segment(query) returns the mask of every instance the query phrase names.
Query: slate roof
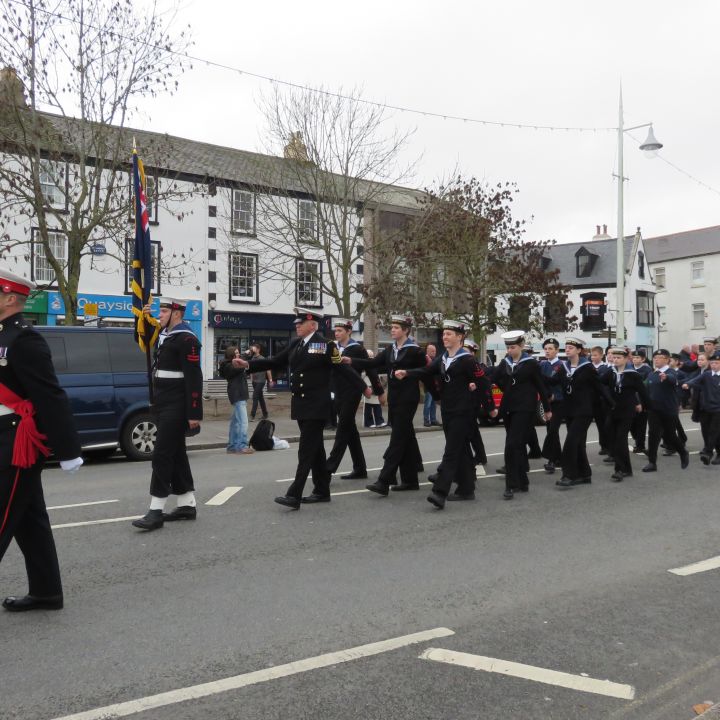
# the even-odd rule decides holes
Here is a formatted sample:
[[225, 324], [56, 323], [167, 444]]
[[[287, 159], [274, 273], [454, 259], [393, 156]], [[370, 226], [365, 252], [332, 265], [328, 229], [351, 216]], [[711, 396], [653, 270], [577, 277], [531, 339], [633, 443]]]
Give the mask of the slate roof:
[[[546, 257], [550, 255], [551, 261], [547, 271], [560, 269], [560, 282], [578, 288], [608, 287], [616, 285], [616, 249], [617, 245], [615, 239], [606, 239], [554, 245], [547, 250]], [[576, 254], [581, 248], [585, 248], [589, 252], [598, 256], [590, 276], [580, 278], [576, 277]], [[635, 237], [631, 235], [624, 238], [624, 255], [626, 272], [629, 268]]]
[[720, 253], [720, 225], [710, 227], [649, 238], [643, 238], [648, 262], [655, 263], [711, 254]]

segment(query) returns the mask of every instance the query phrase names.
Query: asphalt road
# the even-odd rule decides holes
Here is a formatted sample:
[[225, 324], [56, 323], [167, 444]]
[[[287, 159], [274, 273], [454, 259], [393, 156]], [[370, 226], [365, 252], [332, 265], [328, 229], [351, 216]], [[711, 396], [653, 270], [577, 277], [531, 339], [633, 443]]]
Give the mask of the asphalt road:
[[[502, 501], [503, 478], [493, 473], [501, 461], [503, 429], [495, 428], [483, 432], [491, 458], [474, 503], [450, 503], [442, 513], [425, 501], [426, 492], [394, 494], [385, 499], [362, 491], [365, 482], [333, 480], [334, 501], [289, 512], [271, 502], [294, 473], [295, 449], [233, 457], [220, 450], [195, 451], [190, 455], [200, 503], [196, 523], [169, 524], [153, 534], [135, 531], [126, 518], [144, 513], [150, 466], [117, 460], [85, 466], [76, 477], [49, 468], [43, 476], [65, 582], [66, 610], [54, 613], [0, 614], [0, 719], [60, 719], [90, 710], [81, 718], [127, 716], [157, 720], [209, 718], [216, 720], [494, 718], [633, 718], [675, 720], [692, 717], [692, 704], [720, 698], [720, 569], [680, 577], [667, 571], [720, 555], [717, 508], [720, 468], [702, 466], [695, 453], [688, 471], [681, 471], [677, 458], [661, 458], [658, 474], [639, 473], [644, 458], [634, 457], [636, 476], [616, 485], [591, 444], [594, 484], [562, 492], [553, 487], [557, 477], [534, 471], [529, 494]], [[0, 566], [0, 593], [14, 594], [26, 591], [20, 552], [13, 546]], [[423, 433], [420, 447], [431, 470], [442, 453], [442, 433]], [[388, 437], [363, 439], [370, 466], [377, 467]], [[221, 505], [204, 504], [229, 486], [242, 488]], [[160, 693], [168, 704], [138, 712], [146, 698]], [[508, 662], [522, 664], [519, 677], [506, 674]], [[699, 432], [689, 432], [691, 450], [699, 450]], [[451, 658], [474, 667], [446, 663]]]

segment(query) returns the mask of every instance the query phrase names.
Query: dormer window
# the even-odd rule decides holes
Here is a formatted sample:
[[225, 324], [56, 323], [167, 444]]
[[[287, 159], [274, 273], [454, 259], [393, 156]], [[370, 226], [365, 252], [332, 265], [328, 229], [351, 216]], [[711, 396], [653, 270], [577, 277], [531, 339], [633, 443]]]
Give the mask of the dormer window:
[[590, 252], [586, 248], [582, 247], [575, 253], [576, 261], [576, 277], [580, 278], [591, 277], [593, 269], [598, 256]]

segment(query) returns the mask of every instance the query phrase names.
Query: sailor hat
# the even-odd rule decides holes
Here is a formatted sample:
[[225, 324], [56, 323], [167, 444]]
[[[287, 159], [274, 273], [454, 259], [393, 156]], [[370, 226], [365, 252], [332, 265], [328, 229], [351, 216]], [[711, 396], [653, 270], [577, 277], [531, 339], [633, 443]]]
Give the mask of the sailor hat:
[[164, 297], [159, 299], [159, 308], [166, 308], [172, 310], [179, 310], [184, 311], [187, 305], [187, 301], [175, 298]]
[[477, 352], [479, 349], [479, 345], [473, 340], [467, 337], [464, 341], [463, 345], [467, 348], [473, 352]]
[[582, 339], [575, 337], [566, 337], [565, 342], [566, 345], [572, 345], [580, 349], [583, 348], [585, 343]]
[[34, 282], [9, 271], [4, 268], [0, 268], [0, 291], [5, 294], [15, 293], [27, 297], [36, 286]]
[[353, 327], [353, 323], [352, 320], [345, 318], [337, 318], [333, 323], [333, 327], [339, 327], [351, 331]]
[[317, 322], [322, 321], [323, 315], [316, 310], [299, 307], [294, 307], [293, 310], [295, 312], [296, 316], [293, 322], [296, 325], [304, 322], [310, 320]]
[[542, 346], [544, 348], [548, 345], [552, 345], [556, 348], [560, 347], [559, 341], [556, 338], [550, 337], [543, 341]]
[[660, 356], [664, 356], [669, 358], [671, 356], [670, 352], [666, 349], [662, 348], [659, 348], [653, 352], [653, 357]]
[[405, 315], [391, 315], [390, 320], [391, 324], [398, 324], [402, 326], [408, 327], [412, 327], [413, 323], [412, 317]]
[[608, 349], [608, 354], [619, 355], [627, 357], [629, 353], [627, 348], [619, 346], [615, 346]]
[[506, 346], [513, 345], [519, 345], [524, 344], [525, 336], [526, 332], [521, 330], [512, 330], [502, 334], [501, 336]]
[[710, 343], [717, 344], [717, 337], [714, 337], [708, 336], [703, 338], [703, 343]]
[[443, 321], [442, 328], [444, 330], [450, 330], [454, 331], [458, 333], [465, 334], [467, 331], [466, 325], [463, 322], [455, 320], [448, 320]]

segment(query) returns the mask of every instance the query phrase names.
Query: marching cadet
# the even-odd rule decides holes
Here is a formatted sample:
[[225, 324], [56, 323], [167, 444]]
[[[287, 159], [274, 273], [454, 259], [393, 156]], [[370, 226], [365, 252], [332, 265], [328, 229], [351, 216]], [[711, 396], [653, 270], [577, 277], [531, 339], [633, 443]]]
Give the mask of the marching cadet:
[[546, 422], [552, 418], [547, 390], [541, 375], [537, 361], [524, 351], [525, 331], [516, 330], [507, 332], [502, 335], [507, 351], [507, 355], [494, 370], [492, 380], [503, 392], [500, 410], [506, 432], [505, 453], [504, 451], [506, 488], [502, 498], [512, 501], [515, 491], [527, 492], [529, 484], [528, 477], [529, 466], [526, 444], [537, 410], [538, 396], [542, 404]]
[[[310, 504], [330, 502], [330, 475], [328, 471], [323, 436], [323, 432], [331, 407], [329, 388], [333, 373], [342, 374], [355, 393], [362, 394], [366, 386], [360, 375], [350, 368], [341, 366], [341, 355], [334, 341], [327, 341], [318, 331], [322, 315], [314, 310], [296, 307], [294, 323], [297, 337], [287, 348], [274, 356], [262, 359], [243, 361], [252, 373], [273, 369], [280, 370], [290, 366], [291, 418], [297, 421], [300, 432], [298, 451], [298, 463], [294, 480], [284, 496], [275, 497], [276, 503], [297, 511], [302, 503]], [[302, 495], [308, 476], [312, 470], [313, 492], [307, 496]]]
[[677, 427], [679, 411], [676, 392], [677, 380], [677, 372], [669, 367], [670, 352], [664, 349], [658, 349], [653, 354], [653, 361], [654, 369], [647, 377], [646, 384], [649, 398], [648, 421], [648, 464], [643, 468], [643, 472], [656, 472], [657, 455], [659, 444], [662, 437], [668, 450], [677, 452], [680, 457], [682, 469], [687, 469], [689, 462], [689, 454], [679, 437]]
[[[478, 377], [476, 373], [477, 365], [474, 355], [462, 345], [467, 330], [461, 321], [446, 320], [443, 324], [442, 341], [446, 351], [436, 358], [428, 367], [395, 371], [395, 377], [400, 380], [409, 377], [429, 379], [437, 375], [441, 377], [440, 392], [443, 430], [446, 444], [440, 466], [434, 480], [432, 491], [426, 500], [439, 509], [443, 509], [447, 500], [475, 500], [475, 474], [474, 461], [471, 451], [471, 445], [477, 426], [477, 401], [475, 395]], [[453, 482], [458, 484], [454, 495], [448, 494]], [[494, 407], [488, 411], [492, 418], [498, 414]], [[489, 384], [485, 381], [485, 393], [486, 397]]]
[[[598, 431], [599, 447], [598, 455], [609, 455], [612, 442], [611, 430], [607, 419], [608, 415], [605, 398], [599, 398], [596, 403], [593, 409], [593, 417]], [[604, 352], [602, 346], [593, 346], [590, 352], [590, 359], [597, 372], [601, 382], [607, 374], [612, 371], [612, 366], [608, 355], [608, 363], [603, 360]]]
[[[402, 382], [396, 375], [397, 371], [424, 367], [426, 363], [426, 354], [410, 337], [412, 318], [399, 315], [392, 315], [390, 332], [393, 343], [390, 347], [382, 350], [373, 359], [366, 359], [345, 357], [342, 362], [349, 363], [357, 370], [377, 369], [388, 376], [388, 406], [391, 435], [389, 444], [384, 454], [384, 463], [376, 482], [366, 486], [369, 491], [388, 497], [391, 484], [394, 491], [419, 490], [418, 472], [422, 462], [413, 424], [413, 420], [419, 403], [420, 393], [418, 381], [414, 377]], [[400, 485], [395, 484], [398, 468], [400, 472]]]
[[[487, 456], [480, 430], [479, 424], [482, 418], [489, 416], [494, 418], [498, 415], [491, 412], [496, 409], [492, 393], [492, 384], [489, 379], [487, 366], [476, 358], [480, 348], [478, 344], [472, 340], [466, 338], [463, 346], [473, 354], [476, 364], [475, 372], [476, 398], [477, 408], [475, 425], [471, 442], [476, 466], [487, 464]], [[484, 470], [478, 469], [476, 475], [484, 476]]]
[[565, 343], [566, 360], [565, 365], [567, 375], [565, 385], [565, 414], [567, 425], [567, 432], [562, 452], [562, 463], [563, 477], [555, 483], [559, 489], [566, 489], [581, 484], [591, 484], [591, 470], [587, 456], [587, 431], [592, 421], [594, 405], [601, 393], [598, 374], [592, 364], [583, 354], [584, 343], [580, 338], [568, 337]]
[[564, 406], [565, 398], [564, 387], [567, 373], [564, 365], [558, 357], [559, 341], [555, 338], [547, 338], [543, 343], [543, 349], [545, 353], [545, 359], [540, 362], [540, 370], [547, 386], [550, 397], [552, 413], [552, 418], [546, 426], [546, 436], [542, 449], [542, 454], [547, 461], [544, 466], [546, 473], [551, 474], [555, 472], [556, 466], [561, 465], [562, 449], [559, 432], [564, 419]]
[[[699, 391], [699, 407], [702, 433], [704, 444], [699, 457], [704, 464], [720, 465], [720, 352], [716, 351], [709, 359], [710, 369], [687, 381], [682, 387], [687, 390], [693, 388]], [[713, 452], [717, 453], [713, 460]]]
[[[644, 406], [643, 410], [634, 417], [631, 429], [631, 434], [634, 441], [633, 453], [638, 454], [642, 454], [646, 453], [646, 442], [648, 419], [647, 409]], [[640, 375], [644, 382], [652, 371], [646, 360], [647, 359], [645, 351], [640, 349], [635, 349], [631, 354], [632, 365]]]
[[64, 471], [75, 472], [82, 464], [80, 444], [67, 396], [58, 383], [47, 342], [21, 315], [34, 283], [0, 267], [0, 448], [2, 452], [0, 464], [0, 561], [14, 537], [24, 557], [29, 587], [27, 596], [7, 596], [1, 605], [10, 612], [62, 609], [64, 600], [58, 558], [42, 489], [41, 474], [45, 456], [52, 450]]
[[[339, 374], [333, 374], [332, 385], [334, 392], [334, 407], [337, 418], [337, 429], [334, 444], [327, 461], [327, 470], [330, 475], [336, 472], [347, 449], [349, 449], [352, 461], [352, 472], [342, 475], [342, 479], [367, 479], [367, 467], [356, 422], [356, 415], [363, 393], [368, 398], [374, 393], [383, 401], [384, 391], [376, 371], [370, 369], [366, 372], [372, 386], [361, 390], [355, 385], [354, 378]], [[341, 356], [368, 359], [368, 354], [364, 347], [352, 338], [352, 320], [342, 318], [335, 321], [334, 326], [335, 343]]]
[[613, 365], [612, 370], [601, 375], [600, 381], [604, 388], [609, 389], [609, 399], [610, 409], [609, 414], [612, 437], [608, 447], [610, 455], [614, 460], [614, 472], [611, 477], [612, 481], [620, 482], [625, 478], [633, 475], [628, 444], [628, 437], [633, 419], [637, 414], [647, 407], [648, 399], [646, 388], [641, 376], [629, 360], [628, 350], [623, 347], [612, 347], [607, 354]]
[[[150, 486], [150, 506], [146, 515], [133, 521], [132, 525], [142, 530], [151, 531], [162, 528], [165, 521], [195, 520], [197, 515], [194, 482], [187, 454], [186, 435], [198, 434], [203, 415], [202, 390], [203, 379], [200, 363], [201, 343], [184, 319], [186, 301], [162, 297], [159, 302], [159, 320], [163, 329], [158, 340], [153, 369], [153, 381], [154, 401], [151, 409], [156, 419], [157, 434], [152, 456], [152, 472]], [[177, 496], [177, 507], [170, 513], [163, 513], [170, 493]]]

